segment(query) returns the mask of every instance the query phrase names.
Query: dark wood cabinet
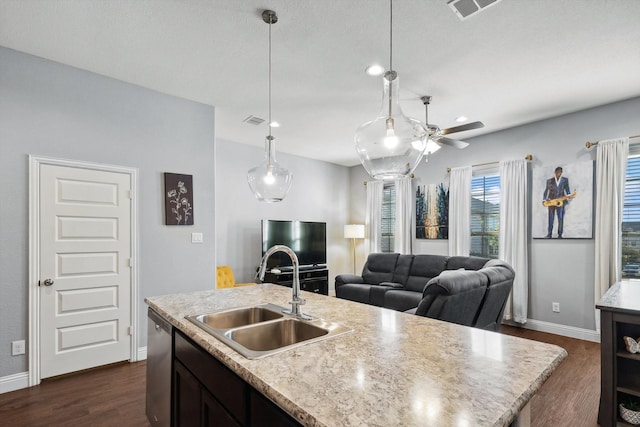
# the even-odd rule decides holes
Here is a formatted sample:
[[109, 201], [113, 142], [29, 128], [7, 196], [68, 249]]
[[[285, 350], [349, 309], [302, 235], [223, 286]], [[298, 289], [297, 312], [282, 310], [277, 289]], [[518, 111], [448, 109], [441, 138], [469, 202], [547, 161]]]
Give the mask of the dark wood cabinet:
[[172, 425], [177, 427], [200, 426], [201, 398], [201, 388], [200, 384], [194, 376], [179, 362], [174, 362], [174, 394], [174, 406], [173, 411], [174, 419]]
[[220, 427], [261, 426], [300, 426], [298, 422], [252, 387], [214, 357], [205, 351], [178, 330], [174, 331], [173, 393], [173, 427], [199, 427], [216, 426]]
[[[329, 273], [327, 267], [301, 268], [299, 276], [301, 290], [313, 292], [328, 295], [328, 281]], [[288, 269], [280, 272], [267, 271], [265, 274], [264, 282], [267, 282], [289, 287], [292, 287], [293, 279], [293, 271]]]
[[601, 427], [614, 426], [632, 426], [621, 419], [619, 412], [619, 404], [630, 398], [640, 402], [640, 353], [631, 353], [627, 351], [623, 337], [627, 336], [637, 339], [640, 335], [640, 283], [632, 282], [620, 282], [611, 287], [600, 302], [595, 306], [601, 310], [601, 391], [598, 421]]

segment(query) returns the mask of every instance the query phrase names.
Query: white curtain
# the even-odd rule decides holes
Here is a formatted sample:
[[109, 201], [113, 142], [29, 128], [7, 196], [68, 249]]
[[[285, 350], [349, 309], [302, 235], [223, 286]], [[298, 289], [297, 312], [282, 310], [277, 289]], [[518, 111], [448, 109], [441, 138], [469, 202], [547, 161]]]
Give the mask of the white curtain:
[[499, 258], [510, 264], [516, 272], [511, 295], [505, 309], [505, 318], [512, 319], [518, 323], [525, 324], [527, 319], [528, 290], [528, 204], [527, 163], [525, 159], [500, 161], [500, 190], [501, 194], [500, 213]]
[[[616, 282], [620, 280], [621, 262], [621, 226], [627, 161], [629, 152], [629, 138], [623, 138], [598, 142], [596, 160], [596, 183], [595, 242], [595, 288], [594, 297], [596, 304], [610, 287]], [[600, 329], [598, 313], [596, 309], [596, 330]]]
[[366, 207], [365, 220], [366, 232], [365, 247], [367, 251], [365, 258], [371, 253], [381, 252], [381, 217], [383, 193], [383, 189], [384, 183], [381, 181], [371, 181], [367, 183], [366, 190]]
[[470, 165], [465, 167], [453, 168], [450, 173], [449, 228], [449, 255], [454, 256], [468, 256], [470, 252], [470, 226], [471, 204], [471, 192], [472, 170]]
[[414, 196], [412, 188], [412, 181], [409, 177], [403, 179], [395, 180], [396, 194], [396, 222], [394, 241], [395, 239], [394, 251], [403, 254], [412, 254], [412, 237], [414, 228], [414, 211], [413, 204]]

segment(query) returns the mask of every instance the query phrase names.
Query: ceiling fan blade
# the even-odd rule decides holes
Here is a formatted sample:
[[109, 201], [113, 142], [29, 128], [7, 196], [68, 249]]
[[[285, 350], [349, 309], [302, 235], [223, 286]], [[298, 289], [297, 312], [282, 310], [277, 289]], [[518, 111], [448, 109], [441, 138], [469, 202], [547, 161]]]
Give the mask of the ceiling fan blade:
[[445, 137], [441, 137], [437, 139], [437, 142], [442, 144], [445, 145], [452, 146], [459, 149], [463, 149], [467, 147], [469, 144], [467, 142], [450, 138]]
[[479, 121], [475, 121], [477, 122], [473, 122], [453, 127], [444, 129], [441, 130], [441, 134], [444, 135], [464, 131], [481, 128], [485, 126], [484, 125], [483, 123]]

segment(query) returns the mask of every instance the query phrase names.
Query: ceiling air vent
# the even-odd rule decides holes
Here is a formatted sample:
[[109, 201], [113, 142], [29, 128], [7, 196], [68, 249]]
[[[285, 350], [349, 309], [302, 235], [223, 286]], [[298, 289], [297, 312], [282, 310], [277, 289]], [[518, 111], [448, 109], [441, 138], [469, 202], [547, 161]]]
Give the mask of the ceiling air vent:
[[449, 6], [460, 19], [460, 20], [464, 20], [493, 5], [501, 1], [502, 0], [450, 0], [448, 3]]
[[265, 120], [261, 118], [251, 115], [250, 115], [244, 119], [243, 122], [255, 125], [259, 125], [266, 121]]

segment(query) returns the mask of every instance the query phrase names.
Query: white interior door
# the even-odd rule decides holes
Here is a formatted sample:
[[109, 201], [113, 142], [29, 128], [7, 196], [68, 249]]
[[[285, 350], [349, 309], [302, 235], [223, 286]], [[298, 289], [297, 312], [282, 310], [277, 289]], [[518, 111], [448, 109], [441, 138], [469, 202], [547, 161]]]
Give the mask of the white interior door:
[[40, 164], [40, 216], [39, 231], [40, 289], [40, 377], [44, 378], [129, 359], [131, 352], [130, 327], [131, 323], [131, 178], [130, 174], [47, 164]]

